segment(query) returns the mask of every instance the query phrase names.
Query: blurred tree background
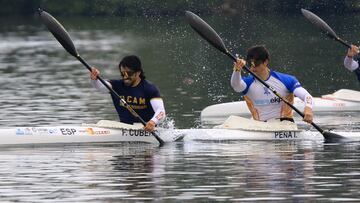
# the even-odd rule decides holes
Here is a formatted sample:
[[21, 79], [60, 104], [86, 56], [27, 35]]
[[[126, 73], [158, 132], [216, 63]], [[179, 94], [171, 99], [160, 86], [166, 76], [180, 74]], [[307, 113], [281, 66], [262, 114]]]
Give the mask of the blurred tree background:
[[210, 14], [217, 13], [231, 15], [245, 15], [254, 12], [262, 12], [267, 13], [274, 12], [286, 15], [298, 12], [300, 8], [304, 8], [309, 9], [318, 13], [339, 13], [360, 12], [360, 0], [192, 0], [171, 0], [166, 1], [162, 0], [75, 0], [63, 0], [59, 1], [53, 0], [0, 0], [0, 16], [18, 15], [25, 16], [34, 15], [35, 11], [40, 7], [58, 16], [60, 15], [103, 16], [140, 16], [144, 15], [148, 16], [171, 15], [183, 15], [183, 10], [191, 10], [203, 14]]

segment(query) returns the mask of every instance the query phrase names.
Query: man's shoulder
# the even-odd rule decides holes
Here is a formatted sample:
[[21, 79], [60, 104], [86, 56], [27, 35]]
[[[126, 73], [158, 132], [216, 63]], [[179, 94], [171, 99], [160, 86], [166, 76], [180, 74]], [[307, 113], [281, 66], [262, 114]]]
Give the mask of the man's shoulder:
[[143, 89], [150, 98], [159, 97], [160, 97], [160, 92], [157, 86], [153, 83], [152, 82], [145, 79], [145, 80], [142, 81], [143, 86], [142, 84]]
[[275, 71], [271, 70], [271, 73], [270, 71], [271, 76], [272, 76], [283, 82], [288, 82], [292, 81], [296, 82], [298, 81], [294, 75], [289, 74]]
[[152, 82], [148, 80], [144, 79], [142, 82], [143, 85], [141, 86], [145, 87], [143, 88], [149, 91], [159, 91], [157, 86]]
[[270, 74], [273, 76], [278, 77], [289, 77], [294, 78], [296, 77], [290, 74], [276, 71], [272, 70], [270, 70]]
[[253, 82], [255, 78], [253, 77], [255, 76], [249, 75], [247, 76], [246, 76], [242, 78], [245, 82], [247, 84], [249, 84]]
[[283, 83], [290, 92], [293, 92], [294, 89], [301, 86], [301, 85], [295, 76], [288, 74], [275, 71], [271, 71], [271, 75], [276, 78]]
[[144, 79], [142, 80], [145, 85], [155, 86], [156, 85], [152, 82], [146, 79]]

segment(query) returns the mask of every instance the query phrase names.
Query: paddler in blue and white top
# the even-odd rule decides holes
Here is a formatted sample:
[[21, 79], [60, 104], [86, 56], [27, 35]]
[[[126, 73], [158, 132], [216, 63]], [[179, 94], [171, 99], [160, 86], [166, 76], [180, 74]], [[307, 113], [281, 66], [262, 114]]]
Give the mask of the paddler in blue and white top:
[[359, 62], [360, 56], [358, 55], [359, 53], [359, 47], [355, 46], [356, 45], [351, 45], [351, 48], [348, 49], [346, 56], [344, 60], [344, 64], [345, 68], [355, 73], [359, 82], [360, 82], [360, 73]]
[[290, 75], [271, 70], [268, 68], [270, 59], [269, 53], [264, 46], [255, 46], [248, 49], [246, 60], [238, 58], [234, 65], [231, 80], [231, 85], [234, 90], [242, 93], [249, 109], [252, 115], [253, 119], [261, 121], [267, 121], [272, 119], [289, 120], [293, 122], [293, 112], [291, 108], [283, 102], [266, 87], [252, 76], [244, 77], [241, 76], [241, 71], [246, 63], [250, 64], [250, 70], [271, 87], [272, 87], [285, 99], [292, 104], [295, 96], [299, 97], [305, 104], [303, 120], [310, 123], [313, 121], [313, 114], [312, 110], [313, 102], [313, 97], [309, 94], [307, 90], [303, 88], [295, 77]]
[[[132, 108], [146, 123], [144, 129], [150, 132], [154, 131], [157, 124], [165, 118], [165, 111], [164, 104], [157, 87], [146, 79], [142, 68], [140, 59], [134, 55], [123, 57], [119, 64], [119, 69], [122, 79], [119, 79], [106, 81], [110, 87], [124, 99]], [[121, 103], [119, 98], [111, 94], [112, 100], [121, 122], [131, 124], [139, 122]], [[109, 90], [96, 78], [101, 73], [98, 69], [93, 67], [90, 76], [92, 86], [101, 91], [109, 94]]]

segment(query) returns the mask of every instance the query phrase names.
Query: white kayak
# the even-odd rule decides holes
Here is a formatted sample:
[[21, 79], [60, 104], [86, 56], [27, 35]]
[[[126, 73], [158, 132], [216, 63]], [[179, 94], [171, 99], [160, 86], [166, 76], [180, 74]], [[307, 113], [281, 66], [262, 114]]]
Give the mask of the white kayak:
[[[113, 121], [102, 120], [95, 124], [90, 124], [61, 126], [26, 127], [0, 128], [0, 145], [25, 145], [48, 144], [78, 144], [101, 143], [115, 143], [124, 142], [147, 143], [158, 145], [158, 141], [148, 132], [142, 131], [142, 125], [130, 125]], [[280, 122], [276, 121], [262, 122], [236, 116], [230, 116], [224, 123], [213, 128], [209, 129], [166, 129], [160, 128], [156, 131], [160, 138], [166, 142], [200, 140], [224, 141], [229, 140], [260, 140], [273, 141], [282, 140], [286, 141], [297, 140], [315, 140], [324, 141], [323, 137], [319, 132], [313, 131], [299, 130], [296, 124], [286, 121]], [[360, 131], [337, 131], [335, 132], [352, 141], [356, 140], [360, 140]]]
[[[251, 131], [239, 129], [198, 129], [194, 130], [188, 130], [185, 134], [183, 139], [185, 142], [190, 141], [232, 141], [236, 140], [253, 141], [308, 141], [318, 141], [325, 142], [324, 138], [322, 134], [316, 131], [312, 131], [300, 130], [294, 131], [290, 130], [286, 131]], [[353, 131], [355, 132], [347, 131], [331, 131], [346, 138], [342, 142], [350, 141], [351, 142], [356, 141], [360, 141], [360, 131]]]
[[[324, 95], [321, 97], [314, 97], [313, 113], [317, 115], [329, 113], [334, 112], [353, 112], [360, 111], [360, 92], [354, 90], [342, 89], [337, 91], [332, 94]], [[236, 102], [230, 102], [217, 104], [209, 106], [205, 108], [201, 111], [201, 123], [204, 125], [210, 125], [222, 123], [227, 118], [231, 115], [250, 117], [251, 115], [250, 111], [249, 111], [245, 101], [238, 101]], [[294, 106], [302, 111], [304, 107], [303, 101], [296, 97], [294, 101]], [[293, 114], [296, 116], [298, 114]]]
[[[277, 121], [262, 122], [236, 116], [230, 116], [224, 123], [213, 128], [209, 129], [196, 129], [183, 131], [184, 136], [183, 141], [189, 141], [193, 140], [202, 141], [218, 141], [241, 140], [283, 141], [297, 141], [302, 140], [321, 141], [325, 141], [323, 136], [319, 131], [303, 130], [298, 129], [296, 124], [288, 121], [281, 122]], [[341, 135], [344, 139], [340, 141], [360, 141], [360, 131], [331, 131], [331, 132]]]
[[[24, 127], [4, 128], [0, 129], [0, 145], [12, 145], [35, 144], [74, 144], [97, 143], [135, 142], [159, 144], [152, 134], [143, 130], [141, 125], [130, 125], [113, 121], [102, 120], [95, 124], [85, 124], [76, 126], [28, 127]], [[165, 129], [158, 129], [157, 133], [164, 142], [171, 142], [182, 139], [183, 135], [179, 132], [175, 130]]]

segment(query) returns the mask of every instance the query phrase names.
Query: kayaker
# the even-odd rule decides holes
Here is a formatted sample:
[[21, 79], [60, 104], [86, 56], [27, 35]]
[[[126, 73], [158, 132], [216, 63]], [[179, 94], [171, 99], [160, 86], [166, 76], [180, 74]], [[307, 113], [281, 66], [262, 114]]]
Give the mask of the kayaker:
[[241, 77], [241, 71], [246, 63], [249, 64], [250, 70], [269, 85], [275, 89], [282, 97], [291, 103], [294, 101], [294, 96], [296, 96], [303, 100], [305, 104], [303, 120], [310, 123], [313, 121], [313, 114], [312, 109], [313, 103], [313, 99], [306, 89], [303, 88], [294, 76], [271, 70], [269, 67], [270, 56], [268, 50], [263, 46], [254, 46], [247, 50], [246, 60], [238, 58], [233, 68], [233, 72], [231, 78], [231, 85], [234, 90], [242, 93], [249, 109], [252, 115], [253, 119], [263, 121], [274, 119], [287, 120], [294, 122], [293, 117], [293, 112], [290, 106], [289, 106], [283, 102], [266, 87], [258, 81], [253, 76]]
[[[150, 132], [154, 131], [157, 124], [165, 118], [165, 110], [163, 100], [157, 87], [146, 79], [142, 68], [140, 59], [134, 55], [130, 55], [124, 57], [120, 62], [118, 66], [120, 71], [121, 79], [118, 79], [106, 81], [111, 88], [123, 98], [146, 123], [145, 130]], [[129, 124], [132, 124], [140, 121], [135, 117], [121, 104], [120, 99], [116, 96], [111, 94], [112, 100], [121, 122]], [[92, 86], [102, 92], [109, 93], [109, 91], [96, 77], [101, 73], [97, 68], [93, 67], [90, 76]]]
[[356, 45], [351, 45], [351, 48], [349, 48], [346, 55], [344, 60], [344, 64], [345, 68], [355, 73], [357, 77], [358, 81], [360, 81], [360, 75], [359, 62], [359, 58], [360, 58], [358, 54], [359, 54], [359, 47], [355, 46]]

